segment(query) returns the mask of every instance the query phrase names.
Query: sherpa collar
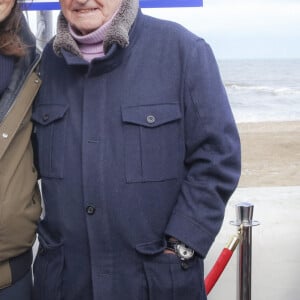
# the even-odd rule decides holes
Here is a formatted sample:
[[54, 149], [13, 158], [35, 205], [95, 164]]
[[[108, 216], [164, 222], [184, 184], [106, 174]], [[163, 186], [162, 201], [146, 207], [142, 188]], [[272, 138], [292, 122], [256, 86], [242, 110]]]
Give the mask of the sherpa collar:
[[[112, 44], [116, 43], [123, 48], [127, 47], [129, 44], [129, 32], [132, 25], [137, 15], [138, 11], [139, 4], [139, 0], [122, 0], [122, 2], [118, 12], [112, 21], [111, 26], [107, 30], [106, 35], [104, 39], [104, 51], [106, 54], [112, 45]], [[57, 28], [57, 33], [54, 39], [53, 46], [54, 51], [59, 57], [61, 54], [61, 49], [64, 49], [78, 56], [83, 57], [76, 42], [70, 33], [68, 27], [67, 21], [61, 11], [58, 17]]]

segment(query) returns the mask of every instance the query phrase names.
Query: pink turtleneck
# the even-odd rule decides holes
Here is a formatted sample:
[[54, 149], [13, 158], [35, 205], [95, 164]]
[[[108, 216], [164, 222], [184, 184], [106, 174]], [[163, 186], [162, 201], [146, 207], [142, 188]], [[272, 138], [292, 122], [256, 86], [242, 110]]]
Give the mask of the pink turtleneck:
[[77, 34], [73, 28], [68, 24], [69, 29], [70, 33], [72, 36], [76, 41], [84, 59], [89, 62], [93, 59], [98, 57], [102, 57], [105, 55], [103, 47], [103, 41], [106, 34], [107, 30], [111, 24], [112, 21], [116, 14], [117, 14], [118, 10], [117, 10], [111, 18], [111, 19], [104, 24], [96, 30], [86, 35], [81, 35]]

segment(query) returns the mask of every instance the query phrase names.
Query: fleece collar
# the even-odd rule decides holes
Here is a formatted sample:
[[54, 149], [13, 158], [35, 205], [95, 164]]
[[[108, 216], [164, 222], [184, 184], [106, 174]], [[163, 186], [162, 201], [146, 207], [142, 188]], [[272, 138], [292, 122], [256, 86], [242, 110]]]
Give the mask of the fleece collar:
[[[107, 30], [104, 40], [104, 52], [107, 53], [111, 46], [115, 43], [124, 48], [129, 45], [129, 32], [131, 27], [134, 22], [138, 12], [139, 4], [139, 0], [122, 0], [122, 2], [118, 12], [112, 21], [110, 26]], [[54, 39], [53, 46], [54, 52], [59, 56], [61, 56], [61, 50], [64, 49], [69, 52], [73, 53], [74, 55], [82, 57], [80, 50], [76, 42], [70, 33], [68, 27], [68, 23], [61, 11], [58, 17], [57, 28], [57, 33]]]

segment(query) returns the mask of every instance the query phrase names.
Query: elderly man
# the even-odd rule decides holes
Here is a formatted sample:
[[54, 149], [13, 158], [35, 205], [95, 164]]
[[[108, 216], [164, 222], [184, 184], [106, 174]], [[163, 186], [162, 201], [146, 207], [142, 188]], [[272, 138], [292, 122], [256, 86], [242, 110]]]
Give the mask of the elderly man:
[[33, 113], [35, 147], [45, 206], [45, 216], [39, 227], [40, 248], [34, 265], [35, 287], [35, 299], [42, 300], [172, 300], [206, 300], [203, 282], [203, 260], [221, 226], [226, 203], [237, 185], [240, 174], [240, 144], [236, 127], [212, 51], [204, 41], [177, 24], [144, 16], [139, 9], [138, 0], [61, 0], [62, 11], [58, 19], [57, 35], [45, 48], [41, 66], [42, 87], [36, 100]]

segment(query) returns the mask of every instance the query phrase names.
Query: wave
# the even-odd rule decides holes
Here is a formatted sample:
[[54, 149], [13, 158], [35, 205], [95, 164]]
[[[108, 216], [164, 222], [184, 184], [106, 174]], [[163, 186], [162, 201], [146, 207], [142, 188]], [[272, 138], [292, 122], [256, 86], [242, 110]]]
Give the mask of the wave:
[[248, 91], [260, 93], [266, 93], [276, 95], [296, 95], [300, 94], [300, 90], [299, 88], [287, 87], [281, 87], [261, 86], [257, 86], [243, 85], [232, 83], [225, 83], [225, 86], [227, 89], [239, 91]]

